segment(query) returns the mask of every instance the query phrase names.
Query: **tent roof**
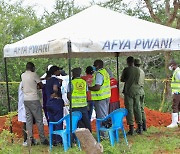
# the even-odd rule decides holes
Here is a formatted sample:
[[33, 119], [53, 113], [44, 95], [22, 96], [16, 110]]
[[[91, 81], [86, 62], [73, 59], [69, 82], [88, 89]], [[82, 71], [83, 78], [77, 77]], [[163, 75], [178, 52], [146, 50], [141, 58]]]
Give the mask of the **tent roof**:
[[67, 42], [70, 40], [72, 44], [72, 57], [86, 57], [109, 56], [114, 55], [114, 52], [118, 52], [121, 54], [137, 53], [142, 52], [155, 51], [159, 51], [180, 50], [180, 30], [153, 23], [139, 19], [126, 15], [104, 8], [95, 5], [69, 18], [26, 38], [15, 43], [6, 45], [4, 48], [4, 57], [67, 57]]

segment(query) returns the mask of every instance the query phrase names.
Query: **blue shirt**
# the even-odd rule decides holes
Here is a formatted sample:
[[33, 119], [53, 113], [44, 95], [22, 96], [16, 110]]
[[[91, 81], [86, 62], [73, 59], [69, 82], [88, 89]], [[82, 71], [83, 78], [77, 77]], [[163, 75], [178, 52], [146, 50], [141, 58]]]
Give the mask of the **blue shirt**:
[[104, 78], [102, 74], [101, 73], [97, 73], [96, 75], [95, 84], [98, 85], [102, 85], [103, 84]]
[[51, 94], [55, 93], [54, 92], [53, 87], [55, 85], [57, 85], [58, 89], [58, 96], [62, 98], [61, 91], [61, 86], [58, 79], [56, 77], [52, 77], [48, 80], [47, 81], [45, 87], [47, 99], [47, 101], [53, 99], [51, 98]]

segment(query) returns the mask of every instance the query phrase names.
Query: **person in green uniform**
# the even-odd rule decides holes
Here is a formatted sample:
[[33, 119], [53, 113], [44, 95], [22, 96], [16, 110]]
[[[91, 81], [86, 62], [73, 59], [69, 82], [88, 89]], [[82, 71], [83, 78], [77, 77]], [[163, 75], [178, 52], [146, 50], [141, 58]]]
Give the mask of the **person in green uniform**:
[[128, 67], [124, 68], [123, 73], [122, 71], [121, 82], [125, 82], [123, 91], [124, 95], [125, 107], [128, 111], [127, 119], [127, 123], [129, 126], [129, 132], [126, 134], [131, 135], [135, 134], [134, 133], [134, 118], [135, 116], [136, 123], [138, 126], [137, 132], [138, 134], [142, 134], [142, 120], [140, 102], [140, 93], [139, 91], [140, 87], [138, 83], [139, 82], [140, 72], [138, 68], [134, 66], [134, 58], [131, 56], [127, 58], [127, 63]]
[[144, 71], [140, 68], [141, 62], [141, 60], [139, 59], [135, 59], [134, 61], [134, 65], [139, 68], [140, 72], [139, 84], [140, 88], [139, 93], [140, 91], [140, 102], [141, 108], [142, 122], [143, 131], [147, 131], [146, 122], [146, 117], [144, 109], [144, 102], [145, 98], [144, 85], [145, 75]]

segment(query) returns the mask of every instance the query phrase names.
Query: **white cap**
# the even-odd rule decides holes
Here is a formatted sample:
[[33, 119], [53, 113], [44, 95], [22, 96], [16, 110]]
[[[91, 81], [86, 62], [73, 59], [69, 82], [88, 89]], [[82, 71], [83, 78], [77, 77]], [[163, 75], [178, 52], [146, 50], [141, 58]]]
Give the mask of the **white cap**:
[[48, 67], [48, 72], [53, 65], [49, 64], [51, 65], [48, 65], [47, 69]]
[[[46, 77], [47, 73], [44, 73], [41, 77], [41, 79], [44, 79]], [[49, 72], [50, 69], [53, 65], [49, 64], [51, 65], [48, 65], [47, 69]]]

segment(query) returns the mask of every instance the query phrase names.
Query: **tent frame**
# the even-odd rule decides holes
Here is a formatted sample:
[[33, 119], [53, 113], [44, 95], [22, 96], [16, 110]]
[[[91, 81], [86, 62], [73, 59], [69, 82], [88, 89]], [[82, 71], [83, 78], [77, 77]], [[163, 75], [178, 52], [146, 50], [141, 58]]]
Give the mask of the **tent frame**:
[[[10, 102], [9, 90], [8, 77], [7, 63], [7, 59], [5, 57], [4, 59], [5, 73], [6, 87], [7, 94], [8, 106], [8, 113], [12, 112], [11, 111]], [[12, 122], [10, 119], [10, 123], [9, 130], [10, 128], [10, 133], [13, 133], [12, 126]], [[13, 143], [13, 138], [11, 138], [11, 142]]]
[[[4, 58], [5, 70], [5, 74], [6, 86], [7, 94], [8, 106], [8, 110], [9, 114], [11, 112], [10, 99], [9, 90], [8, 75], [7, 62], [7, 58]], [[69, 85], [71, 85], [71, 67], [72, 69], [71, 61], [71, 57], [72, 49], [71, 42], [70, 39], [67, 43], [68, 54], [67, 58], [68, 56], [68, 60], [69, 74]], [[73, 138], [72, 133], [72, 100], [71, 93], [70, 94], [70, 101], [69, 99], [70, 105], [70, 133], [71, 147], [72, 145], [72, 136]], [[116, 57], [116, 70], [117, 74], [118, 88], [119, 90], [119, 57], [120, 53], [118, 52], [117, 51], [115, 55]], [[12, 126], [13, 125], [10, 125], [10, 129], [9, 127], [11, 133], [13, 133]], [[70, 92], [71, 90], [71, 86], [68, 88], [70, 88]], [[12, 141], [13, 143], [13, 140]]]
[[[69, 72], [69, 85], [71, 85], [71, 51], [72, 53], [71, 41], [69, 41], [67, 42], [68, 52], [68, 58]], [[69, 99], [70, 105], [70, 144], [72, 148], [72, 136], [73, 138], [72, 133], [72, 100], [71, 91], [72, 89], [71, 88], [73, 87], [69, 86], [70, 93], [69, 97], [70, 95], [70, 101]]]

